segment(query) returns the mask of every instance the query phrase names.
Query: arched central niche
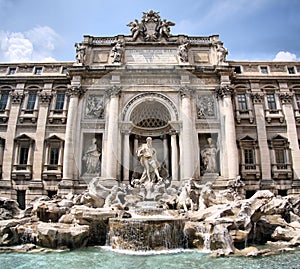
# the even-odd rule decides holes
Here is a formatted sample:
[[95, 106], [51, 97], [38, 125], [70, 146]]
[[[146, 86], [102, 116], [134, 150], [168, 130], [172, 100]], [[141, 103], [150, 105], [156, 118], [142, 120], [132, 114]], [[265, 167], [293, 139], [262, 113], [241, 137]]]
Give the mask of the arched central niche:
[[161, 128], [166, 127], [171, 119], [171, 116], [167, 108], [161, 103], [155, 100], [146, 100], [135, 107], [130, 116], [130, 121], [136, 126], [142, 128], [150, 129], [155, 128]]
[[170, 99], [164, 95], [159, 93], [153, 93], [149, 92], [140, 94], [131, 99], [125, 106], [123, 110], [122, 117], [124, 122], [131, 123], [131, 127], [129, 132], [144, 136], [147, 135], [155, 135], [153, 136], [161, 135], [168, 132], [172, 128], [170, 124], [172, 122], [178, 122], [178, 112], [176, 107]]

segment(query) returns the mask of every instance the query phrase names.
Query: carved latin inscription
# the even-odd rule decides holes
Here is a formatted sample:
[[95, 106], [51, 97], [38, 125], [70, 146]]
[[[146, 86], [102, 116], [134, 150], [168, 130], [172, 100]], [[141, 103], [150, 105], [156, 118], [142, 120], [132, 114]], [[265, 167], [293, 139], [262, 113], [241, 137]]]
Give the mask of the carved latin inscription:
[[125, 60], [127, 64], [176, 64], [178, 63], [177, 56], [177, 50], [175, 49], [147, 49], [143, 50], [126, 50], [125, 56]]

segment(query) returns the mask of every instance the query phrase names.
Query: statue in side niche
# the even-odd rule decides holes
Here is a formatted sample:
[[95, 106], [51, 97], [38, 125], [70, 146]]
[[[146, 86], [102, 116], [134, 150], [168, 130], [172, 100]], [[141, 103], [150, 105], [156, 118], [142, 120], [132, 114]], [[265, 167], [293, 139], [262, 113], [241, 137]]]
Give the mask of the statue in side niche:
[[99, 174], [100, 172], [101, 165], [100, 162], [100, 158], [101, 154], [98, 148], [97, 141], [97, 139], [93, 137], [91, 145], [88, 148], [83, 157], [83, 161], [85, 162], [86, 169], [86, 173], [89, 174]]
[[201, 149], [202, 162], [203, 160], [204, 168], [206, 173], [216, 173], [217, 171], [217, 154], [218, 150], [214, 144], [212, 138], [208, 138], [207, 141], [208, 143], [202, 151]]

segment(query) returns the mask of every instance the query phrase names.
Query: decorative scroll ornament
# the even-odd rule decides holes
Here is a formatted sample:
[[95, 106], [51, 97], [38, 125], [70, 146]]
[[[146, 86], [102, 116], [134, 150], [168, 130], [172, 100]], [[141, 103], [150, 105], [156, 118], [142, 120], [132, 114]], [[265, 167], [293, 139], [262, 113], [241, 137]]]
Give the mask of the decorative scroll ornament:
[[279, 95], [280, 99], [283, 105], [284, 104], [288, 104], [292, 103], [293, 98], [293, 94], [289, 93], [283, 93]]
[[141, 22], [139, 22], [136, 18], [134, 22], [130, 22], [127, 26], [131, 27], [132, 39], [132, 41], [136, 41], [139, 37], [142, 41], [158, 41], [164, 37], [167, 41], [170, 36], [171, 36], [170, 31], [170, 26], [174, 26], [176, 24], [174, 23], [165, 19], [162, 20], [159, 14], [159, 12], [155, 12], [152, 10], [148, 11], [150, 12], [143, 12], [143, 16]]
[[220, 86], [216, 88], [216, 96], [217, 98], [221, 98], [221, 99], [225, 97], [231, 96], [233, 92], [233, 88], [229, 85], [223, 85], [225, 86]]

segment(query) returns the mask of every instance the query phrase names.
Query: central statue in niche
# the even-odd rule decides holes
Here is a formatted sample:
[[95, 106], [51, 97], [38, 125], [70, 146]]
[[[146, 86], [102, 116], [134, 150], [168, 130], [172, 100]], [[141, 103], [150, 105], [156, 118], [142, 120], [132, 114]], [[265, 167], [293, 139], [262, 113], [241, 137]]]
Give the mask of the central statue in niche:
[[156, 155], [156, 151], [154, 147], [152, 145], [152, 139], [151, 137], [147, 137], [146, 142], [145, 144], [142, 144], [142, 146], [138, 148], [137, 152], [137, 156], [140, 160], [141, 165], [145, 168], [142, 175], [140, 179], [140, 184], [142, 184], [148, 180], [148, 181], [153, 183], [158, 182], [163, 180], [163, 179], [159, 174], [158, 168], [159, 166]]

